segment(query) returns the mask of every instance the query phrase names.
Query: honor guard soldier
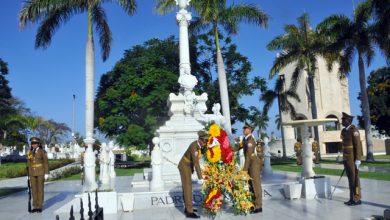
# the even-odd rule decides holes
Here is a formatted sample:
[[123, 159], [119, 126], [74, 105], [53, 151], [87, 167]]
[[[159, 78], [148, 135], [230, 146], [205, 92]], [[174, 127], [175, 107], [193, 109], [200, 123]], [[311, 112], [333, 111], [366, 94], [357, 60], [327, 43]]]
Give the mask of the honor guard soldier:
[[300, 142], [296, 142], [294, 145], [294, 150], [296, 154], [296, 159], [297, 161], [296, 160], [297, 165], [302, 165], [302, 149], [301, 144]]
[[197, 211], [193, 208], [192, 201], [193, 194], [192, 191], [192, 182], [191, 175], [195, 169], [199, 180], [203, 180], [199, 163], [199, 159], [201, 155], [201, 149], [207, 145], [209, 136], [207, 132], [202, 130], [198, 132], [198, 140], [191, 143], [178, 164], [178, 168], [180, 173], [182, 183], [182, 187], [184, 199], [185, 210], [184, 211], [187, 218], [201, 218], [194, 212]]
[[319, 158], [320, 154], [319, 156], [319, 146], [317, 141], [313, 141], [312, 144], [312, 150], [314, 154], [314, 158], [313, 161], [315, 164], [319, 164], [320, 163]]
[[243, 171], [247, 171], [252, 180], [249, 181], [250, 189], [255, 197], [255, 206], [251, 213], [257, 213], [262, 212], [262, 192], [261, 179], [260, 175], [262, 163], [261, 157], [259, 157], [256, 149], [257, 145], [255, 140], [252, 134], [253, 130], [253, 126], [249, 125], [250, 124], [246, 124], [243, 128], [243, 133], [245, 137], [244, 137], [242, 146], [244, 151], [245, 161]]
[[360, 134], [358, 130], [355, 126], [351, 124], [354, 117], [342, 111], [342, 124], [344, 127], [341, 132], [341, 136], [343, 153], [343, 160], [344, 168], [348, 177], [349, 187], [350, 193], [350, 197], [349, 201], [345, 202], [346, 205], [352, 206], [361, 204], [361, 195], [359, 173], [358, 168], [361, 163], [361, 159], [362, 149], [360, 138]]
[[28, 159], [27, 161], [30, 180], [32, 191], [33, 204], [33, 208], [32, 212], [42, 212], [44, 197], [44, 181], [49, 177], [49, 171], [48, 160], [46, 151], [42, 149], [42, 144], [40, 139], [36, 137], [30, 138], [31, 147], [28, 153]]

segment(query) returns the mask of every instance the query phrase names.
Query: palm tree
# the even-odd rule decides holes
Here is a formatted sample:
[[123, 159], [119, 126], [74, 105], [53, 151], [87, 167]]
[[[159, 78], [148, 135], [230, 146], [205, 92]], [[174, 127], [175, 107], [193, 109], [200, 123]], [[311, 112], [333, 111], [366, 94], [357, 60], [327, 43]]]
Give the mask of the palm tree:
[[277, 129], [280, 130], [281, 129], [281, 125], [282, 123], [281, 118], [279, 114], [278, 114], [276, 115], [275, 116], [275, 120], [274, 121]]
[[390, 63], [390, 0], [369, 0], [370, 8], [372, 14], [375, 22], [373, 30], [374, 38], [377, 44], [378, 44], [386, 58], [387, 58], [387, 62]]
[[[290, 113], [292, 119], [293, 118], [294, 118], [296, 113], [295, 109], [293, 105], [289, 100], [289, 99], [293, 99], [297, 101], [297, 102], [301, 102], [299, 96], [295, 93], [294, 89], [285, 90], [284, 82], [284, 78], [283, 77], [279, 77], [276, 81], [275, 86], [273, 90], [268, 90], [261, 95], [260, 100], [264, 102], [265, 103], [263, 107], [263, 114], [267, 115], [270, 108], [275, 100], [278, 100], [279, 119], [280, 122], [283, 122], [282, 117], [282, 112], [285, 113]], [[283, 128], [281, 128], [282, 141], [283, 151], [283, 158], [286, 158], [286, 148]]]
[[[318, 63], [317, 60], [318, 56], [323, 55], [321, 49], [325, 41], [323, 37], [312, 30], [310, 27], [308, 14], [305, 13], [297, 19], [299, 26], [291, 25], [286, 25], [284, 29], [285, 30], [285, 34], [278, 36], [271, 41], [266, 47], [270, 50], [277, 50], [282, 53], [278, 56], [277, 56], [270, 71], [270, 77], [275, 76], [284, 68], [290, 64], [294, 63], [295, 67], [291, 77], [291, 82], [290, 89], [295, 90], [304, 71], [307, 73], [312, 117], [313, 119], [317, 119], [317, 110], [314, 81], [318, 67]], [[318, 133], [318, 127], [314, 126], [315, 136], [315, 140], [318, 141], [319, 134]]]
[[264, 114], [264, 112], [259, 111], [256, 107], [252, 106], [250, 106], [250, 112], [251, 112], [248, 119], [252, 125], [253, 126], [258, 129], [257, 134], [259, 139], [261, 138], [262, 134], [262, 130], [265, 130], [268, 126], [269, 118], [267, 114]]
[[340, 52], [338, 56], [327, 59], [328, 63], [332, 63], [336, 59], [339, 64], [339, 71], [343, 76], [347, 76], [350, 72], [352, 63], [356, 54], [358, 59], [359, 77], [362, 110], [364, 121], [367, 149], [367, 161], [374, 161], [373, 152], [370, 112], [368, 98], [366, 88], [365, 63], [369, 66], [374, 56], [374, 39], [371, 31], [373, 28], [369, 23], [371, 18], [370, 14], [370, 4], [367, 2], [363, 2], [357, 6], [352, 19], [350, 19], [346, 16], [342, 15], [333, 15], [323, 20], [317, 27], [320, 32], [322, 32], [334, 41], [334, 42], [328, 45], [327, 50]]
[[[86, 160], [94, 161], [95, 157], [92, 151], [92, 147], [95, 140], [93, 139], [94, 117], [94, 53], [93, 26], [94, 25], [99, 38], [99, 42], [101, 47], [103, 62], [107, 59], [110, 51], [112, 38], [104, 9], [102, 8], [102, 4], [106, 2], [115, 2], [121, 6], [129, 15], [133, 15], [136, 10], [136, 4], [135, 0], [119, 0], [115, 1], [111, 0], [29, 0], [23, 5], [19, 15], [20, 29], [24, 29], [28, 23], [33, 23], [41, 21], [36, 35], [35, 48], [47, 48], [51, 41], [53, 35], [60, 25], [68, 21], [75, 14], [87, 12], [88, 26], [88, 33], [86, 49], [86, 137], [85, 142], [88, 146], [85, 157]], [[91, 182], [87, 182], [86, 187], [93, 191], [96, 187], [95, 176], [91, 174], [87, 179]]]
[[[87, 106], [91, 114], [86, 115], [87, 121], [87, 139], [92, 138], [93, 126], [93, 97], [94, 91], [93, 87], [94, 75], [94, 53], [93, 26], [94, 25], [99, 38], [99, 42], [101, 47], [103, 62], [108, 58], [111, 46], [112, 36], [107, 21], [106, 15], [101, 5], [105, 2], [114, 2], [107, 0], [36, 0], [28, 1], [23, 5], [19, 15], [20, 26], [23, 30], [28, 23], [33, 23], [41, 21], [36, 35], [35, 48], [46, 48], [50, 45], [52, 37], [60, 25], [67, 22], [72, 16], [78, 13], [82, 13], [87, 12], [88, 26], [88, 32], [86, 52], [86, 87], [87, 94], [86, 98]], [[117, 3], [130, 15], [134, 15], [136, 8], [135, 0], [118, 0]]]
[[[227, 130], [231, 131], [230, 109], [227, 84], [227, 80], [221, 48], [219, 38], [221, 29], [225, 30], [228, 35], [238, 34], [239, 22], [244, 22], [257, 25], [257, 26], [266, 27], [268, 22], [268, 15], [255, 5], [253, 4], [245, 4], [226, 6], [226, 0], [211, 1], [209, 0], [192, 0], [190, 7], [197, 13], [198, 17], [195, 18], [190, 27], [194, 33], [206, 31], [214, 33], [214, 37], [216, 49], [216, 59], [220, 93], [224, 118], [227, 123]], [[157, 10], [162, 14], [169, 12], [174, 8], [175, 0], [157, 0]]]

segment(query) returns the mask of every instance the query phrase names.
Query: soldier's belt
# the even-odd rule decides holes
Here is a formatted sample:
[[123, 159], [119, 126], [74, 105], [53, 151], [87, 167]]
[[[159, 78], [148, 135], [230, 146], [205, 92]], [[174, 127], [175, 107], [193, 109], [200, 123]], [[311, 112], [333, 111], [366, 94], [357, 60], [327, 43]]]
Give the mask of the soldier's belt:
[[34, 164], [33, 163], [32, 168], [36, 168], [44, 166], [41, 164]]
[[343, 146], [343, 149], [353, 149], [353, 146]]
[[191, 163], [190, 159], [189, 159], [185, 156], [183, 156], [184, 161], [190, 163]]

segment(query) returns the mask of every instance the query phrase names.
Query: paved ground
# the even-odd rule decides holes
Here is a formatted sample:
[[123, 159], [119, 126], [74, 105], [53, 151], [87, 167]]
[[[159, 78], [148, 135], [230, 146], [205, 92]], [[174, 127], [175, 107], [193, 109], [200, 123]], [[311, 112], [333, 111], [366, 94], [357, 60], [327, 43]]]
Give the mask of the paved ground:
[[[362, 219], [376, 215], [383, 215], [384, 210], [390, 207], [390, 181], [381, 181], [361, 179], [362, 185], [363, 203], [361, 206], [349, 207], [342, 203], [348, 199], [348, 179], [344, 177], [339, 184], [340, 188], [343, 192], [335, 195], [334, 200], [324, 199], [318, 199], [308, 200], [304, 199], [294, 200], [264, 200], [263, 213], [255, 214], [244, 216], [236, 216], [228, 209], [223, 211], [216, 219], [285, 219]], [[59, 181], [57, 182], [47, 183], [45, 187], [45, 197], [44, 212], [29, 214], [27, 211], [27, 191], [22, 191], [0, 199], [0, 219], [13, 220], [26, 220], [55, 219], [54, 211], [73, 199], [75, 194], [81, 192], [82, 187], [80, 181]], [[155, 209], [135, 211], [130, 213], [119, 213], [115, 215], [105, 215], [105, 220], [122, 220], [126, 219], [147, 220], [165, 219], [170, 220], [185, 219], [181, 208], [165, 208], [163, 209]], [[118, 177], [117, 182], [117, 192], [125, 192], [129, 190], [132, 177]], [[25, 184], [25, 178], [19, 178], [12, 181], [8, 181], [8, 187], [12, 187]], [[297, 173], [275, 172], [289, 178], [297, 176]], [[338, 177], [330, 176], [332, 185], [336, 184]], [[62, 215], [59, 219], [69, 219], [69, 215]], [[6, 187], [6, 182], [0, 181], [0, 187]], [[202, 219], [210, 219], [205, 215], [201, 215]], [[76, 219], [80, 217], [75, 215]]]

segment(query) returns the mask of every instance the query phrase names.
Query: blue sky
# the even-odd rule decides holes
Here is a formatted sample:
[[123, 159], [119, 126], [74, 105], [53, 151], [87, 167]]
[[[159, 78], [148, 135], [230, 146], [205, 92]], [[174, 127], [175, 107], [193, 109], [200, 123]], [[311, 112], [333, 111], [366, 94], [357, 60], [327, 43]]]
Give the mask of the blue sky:
[[[6, 77], [10, 82], [13, 95], [23, 100], [34, 113], [47, 119], [52, 119], [72, 126], [72, 95], [76, 94], [76, 121], [75, 130], [84, 134], [85, 94], [85, 52], [87, 32], [87, 19], [86, 14], [76, 15], [56, 32], [49, 47], [45, 50], [34, 48], [35, 36], [37, 25], [29, 25], [25, 30], [21, 31], [18, 25], [18, 14], [23, 0], [2, 0], [0, 4], [0, 58], [7, 62], [10, 74]], [[284, 24], [296, 24], [296, 18], [305, 12], [309, 13], [312, 27], [331, 14], [344, 14], [348, 16], [352, 15], [353, 5], [357, 4], [360, 0], [235, 0], [236, 3], [244, 2], [258, 4], [271, 18], [267, 30], [252, 26], [243, 24], [238, 35], [233, 37], [233, 41], [238, 45], [238, 51], [249, 58], [252, 65], [251, 77], [260, 76], [267, 78], [269, 70], [275, 57], [275, 52], [267, 51], [266, 46], [274, 37], [283, 33]], [[138, 0], [138, 9], [136, 15], [128, 17], [119, 6], [109, 3], [104, 4], [113, 37], [113, 43], [109, 59], [103, 63], [100, 56], [99, 44], [95, 44], [95, 90], [99, 82], [100, 76], [111, 69], [119, 59], [121, 59], [125, 50], [152, 38], [158, 38], [163, 39], [171, 35], [178, 36], [178, 28], [176, 24], [174, 13], [163, 16], [158, 15], [154, 10], [155, 0]], [[359, 90], [357, 63], [355, 62], [349, 78], [351, 113], [355, 115], [361, 114], [357, 98]], [[366, 69], [366, 74], [385, 65], [385, 61], [378, 52], [374, 61], [370, 67]], [[262, 107], [258, 100], [259, 94], [249, 97], [244, 97], [240, 102], [251, 105]], [[269, 134], [273, 131], [277, 132], [274, 123], [274, 115], [278, 112], [275, 104], [270, 113]], [[269, 82], [269, 87], [273, 87], [273, 82]], [[240, 129], [241, 124], [235, 126]]]

